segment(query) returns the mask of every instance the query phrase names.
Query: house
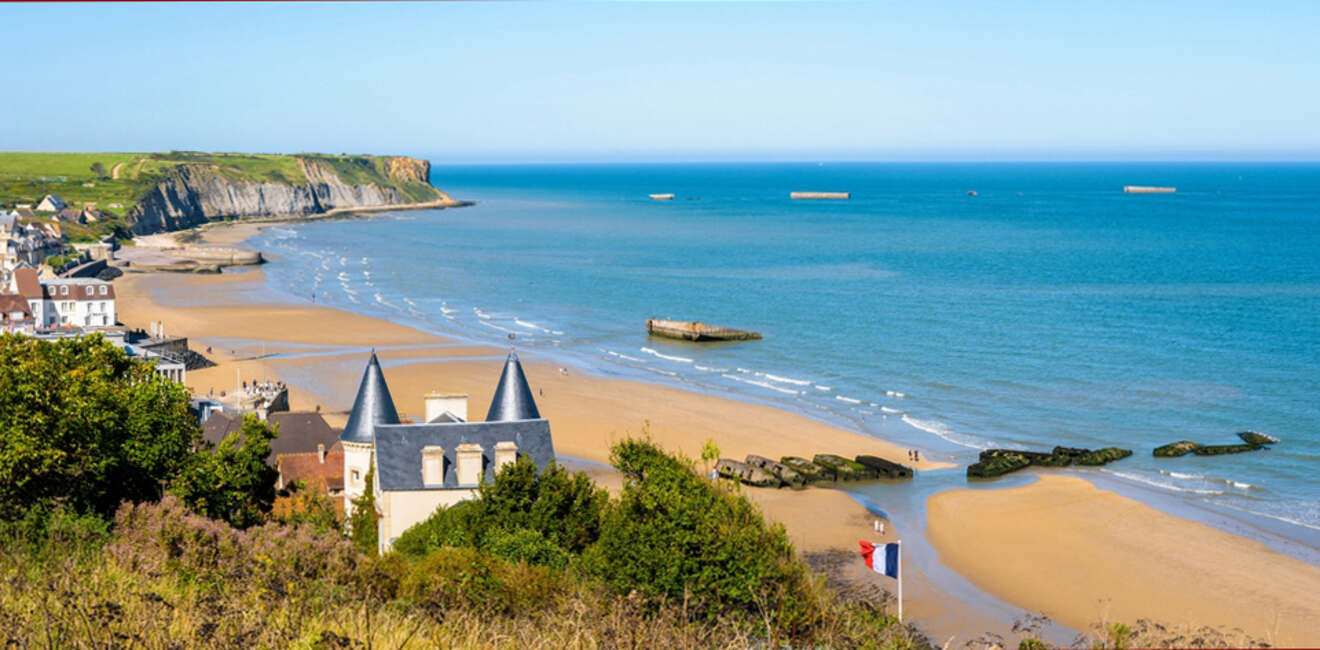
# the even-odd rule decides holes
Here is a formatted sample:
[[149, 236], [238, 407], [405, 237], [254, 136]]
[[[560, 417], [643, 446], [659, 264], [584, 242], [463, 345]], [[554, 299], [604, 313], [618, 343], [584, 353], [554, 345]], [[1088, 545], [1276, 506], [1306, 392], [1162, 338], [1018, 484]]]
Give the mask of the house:
[[20, 219], [27, 220], [31, 220], [36, 218], [34, 210], [29, 206], [19, 206], [11, 212], [12, 215]]
[[0, 237], [7, 237], [13, 233], [18, 227], [18, 216], [16, 212], [4, 214], [0, 214]]
[[[32, 310], [38, 327], [110, 327], [116, 325], [115, 295], [112, 283], [90, 278], [56, 278], [40, 281], [40, 305]], [[18, 279], [22, 284], [17, 291], [33, 303], [30, 279]], [[30, 278], [33, 272], [24, 269], [23, 278]]]
[[332, 497], [342, 496], [343, 490], [343, 444], [336, 440], [330, 448], [318, 443], [316, 451], [278, 454], [276, 461], [276, 469], [280, 472], [276, 488], [282, 490], [296, 481], [301, 481], [306, 487], [324, 483], [328, 495]]
[[[278, 468], [278, 460], [280, 456], [293, 455], [331, 449], [339, 444], [339, 432], [330, 427], [321, 414], [313, 412], [283, 412], [269, 414], [266, 421], [278, 428], [278, 435], [271, 443], [271, 451], [266, 460], [268, 465]], [[203, 439], [217, 445], [231, 434], [241, 430], [242, 415], [213, 411], [203, 424]], [[342, 458], [338, 465], [338, 483], [342, 486]]]
[[79, 222], [83, 212], [76, 208], [69, 207], [59, 210], [55, 215], [51, 216], [53, 221], [72, 222], [76, 223]]
[[[476, 497], [479, 484], [492, 480], [500, 467], [524, 455], [543, 468], [555, 458], [549, 422], [540, 416], [516, 353], [509, 354], [484, 422], [465, 422], [466, 396], [439, 393], [426, 396], [427, 423], [401, 424], [375, 353], [368, 361], [349, 420], [339, 441], [343, 442], [345, 511], [351, 515], [353, 499], [373, 489], [379, 517], [379, 550], [384, 553], [405, 530], [429, 517], [436, 509]], [[366, 485], [365, 477], [374, 469], [374, 484]]]
[[27, 301], [23, 296], [12, 293], [2, 293], [0, 297], [0, 331], [30, 330], [33, 325], [33, 317]]
[[67, 203], [59, 196], [54, 194], [50, 194], [45, 196], [38, 204], [35, 209], [36, 212], [59, 212], [69, 207]]

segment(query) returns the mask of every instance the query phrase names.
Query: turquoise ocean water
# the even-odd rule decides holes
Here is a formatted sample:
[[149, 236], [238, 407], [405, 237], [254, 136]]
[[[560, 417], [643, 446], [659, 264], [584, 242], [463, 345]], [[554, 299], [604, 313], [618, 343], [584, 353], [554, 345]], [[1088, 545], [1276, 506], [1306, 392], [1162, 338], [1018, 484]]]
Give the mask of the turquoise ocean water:
[[[463, 209], [396, 213], [381, 218], [287, 225], [265, 231], [252, 244], [285, 258], [267, 270], [277, 291], [466, 338], [515, 346], [607, 374], [672, 384], [776, 405], [966, 464], [984, 447], [1118, 446], [1136, 449], [1134, 457], [1085, 474], [1158, 499], [1252, 517], [1313, 538], [1320, 527], [1320, 256], [1320, 165], [1249, 164], [808, 164], [436, 167], [432, 183], [479, 205]], [[647, 317], [690, 319], [761, 331], [765, 340], [746, 344], [691, 345], [647, 338], [643, 325]], [[1283, 440], [1269, 451], [1214, 458], [1153, 459], [1152, 447], [1179, 439], [1234, 444], [1241, 429], [1260, 430]], [[789, 201], [790, 190], [851, 191], [849, 201]], [[1177, 186], [1174, 195], [1124, 195], [1127, 184]], [[648, 193], [677, 193], [673, 202], [651, 201]]]

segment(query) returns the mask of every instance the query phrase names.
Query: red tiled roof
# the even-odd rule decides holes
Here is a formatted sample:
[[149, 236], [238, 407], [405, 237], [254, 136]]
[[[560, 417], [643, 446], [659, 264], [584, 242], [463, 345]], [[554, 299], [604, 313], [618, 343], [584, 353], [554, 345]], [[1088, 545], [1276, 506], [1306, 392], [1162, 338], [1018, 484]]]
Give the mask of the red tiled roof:
[[322, 480], [329, 490], [343, 489], [344, 455], [341, 444], [337, 443], [326, 452], [323, 462], [317, 452], [305, 452], [277, 455], [277, 462], [281, 483], [286, 485], [299, 480], [309, 485]]
[[22, 316], [18, 320], [24, 321], [33, 319], [27, 300], [23, 296], [16, 294], [0, 294], [0, 323], [7, 323], [11, 322], [11, 313], [16, 312], [21, 312]]
[[14, 271], [14, 275], [18, 293], [28, 299], [40, 299], [43, 295], [42, 289], [37, 271], [31, 268], [19, 268]]

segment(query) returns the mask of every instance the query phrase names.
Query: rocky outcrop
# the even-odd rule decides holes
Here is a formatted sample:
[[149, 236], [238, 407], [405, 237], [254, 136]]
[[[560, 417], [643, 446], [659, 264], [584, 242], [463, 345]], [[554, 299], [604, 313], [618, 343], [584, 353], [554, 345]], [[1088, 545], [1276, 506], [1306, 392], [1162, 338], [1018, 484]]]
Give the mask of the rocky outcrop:
[[[215, 164], [180, 164], [154, 186], [127, 214], [132, 230], [139, 235], [192, 227], [211, 220], [244, 217], [275, 217], [311, 215], [344, 208], [371, 207], [405, 204], [415, 202], [395, 187], [374, 183], [351, 184], [343, 181], [333, 168], [320, 161], [295, 158], [306, 179], [306, 183], [248, 180], [226, 174]], [[406, 158], [385, 159], [385, 167], [390, 178], [399, 182], [428, 182], [429, 162]], [[433, 201], [445, 198], [444, 193], [434, 190]]]

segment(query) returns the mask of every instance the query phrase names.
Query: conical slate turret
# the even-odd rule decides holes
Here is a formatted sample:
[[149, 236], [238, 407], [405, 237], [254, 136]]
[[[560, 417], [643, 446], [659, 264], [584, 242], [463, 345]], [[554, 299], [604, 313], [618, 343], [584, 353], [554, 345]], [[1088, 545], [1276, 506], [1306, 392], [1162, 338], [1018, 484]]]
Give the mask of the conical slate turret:
[[516, 354], [511, 352], [508, 357], [486, 418], [486, 422], [539, 419], [541, 417]]
[[374, 426], [378, 424], [399, 424], [398, 415], [375, 353], [373, 351], [365, 369], [351, 414], [340, 440], [351, 442], [370, 443], [374, 442]]

